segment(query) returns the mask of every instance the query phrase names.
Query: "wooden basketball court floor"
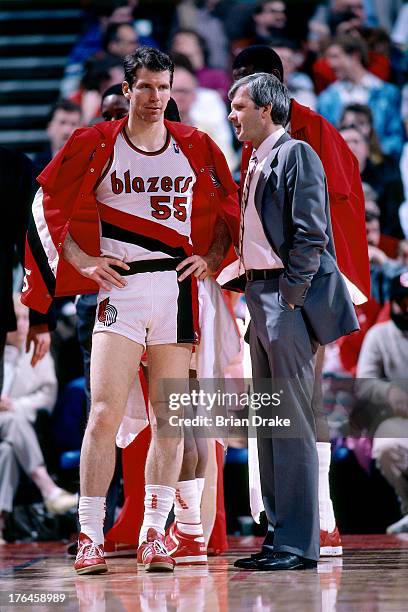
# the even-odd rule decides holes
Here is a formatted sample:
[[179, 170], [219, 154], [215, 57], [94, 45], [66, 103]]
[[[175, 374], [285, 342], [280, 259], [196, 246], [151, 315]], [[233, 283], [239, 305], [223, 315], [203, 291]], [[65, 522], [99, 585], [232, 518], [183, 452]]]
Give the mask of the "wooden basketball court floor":
[[226, 555], [210, 558], [208, 568], [203, 566], [176, 568], [174, 574], [150, 574], [138, 569], [134, 558], [109, 559], [109, 573], [97, 576], [77, 576], [72, 569], [72, 559], [65, 555], [65, 545], [61, 543], [12, 544], [0, 547], [0, 610], [6, 612], [19, 610], [101, 612], [282, 612], [408, 612], [408, 533], [400, 536], [371, 535], [343, 537], [344, 555], [340, 558], [325, 558], [320, 561], [317, 569], [287, 572], [256, 572], [233, 569], [233, 560], [259, 548], [260, 540], [252, 537], [230, 538], [230, 551]]

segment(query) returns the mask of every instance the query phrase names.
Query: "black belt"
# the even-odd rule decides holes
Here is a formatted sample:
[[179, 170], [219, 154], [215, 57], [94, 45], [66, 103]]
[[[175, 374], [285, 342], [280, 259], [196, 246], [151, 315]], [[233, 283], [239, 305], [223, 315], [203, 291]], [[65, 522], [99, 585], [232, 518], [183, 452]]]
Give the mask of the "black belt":
[[179, 265], [184, 258], [179, 257], [175, 258], [165, 258], [128, 262], [124, 262], [129, 266], [129, 270], [126, 270], [117, 266], [112, 265], [111, 267], [121, 275], [126, 276], [132, 275], [140, 273], [163, 271], [172, 271]]
[[284, 269], [249, 269], [251, 270], [246, 270], [245, 274], [247, 281], [268, 280], [277, 278], [283, 273]]

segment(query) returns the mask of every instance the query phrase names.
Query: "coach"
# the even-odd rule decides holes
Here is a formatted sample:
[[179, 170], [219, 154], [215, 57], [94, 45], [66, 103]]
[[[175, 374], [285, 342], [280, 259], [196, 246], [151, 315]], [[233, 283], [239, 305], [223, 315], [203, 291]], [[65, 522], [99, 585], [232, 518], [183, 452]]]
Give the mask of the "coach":
[[290, 101], [286, 87], [271, 74], [258, 73], [238, 80], [230, 90], [232, 109], [229, 117], [240, 141], [250, 141], [254, 149], [242, 191], [241, 216], [240, 257], [246, 276], [246, 297], [251, 316], [250, 343], [254, 384], [260, 388], [268, 378], [283, 391], [279, 416], [290, 416], [292, 425], [291, 434], [270, 433], [257, 429], [258, 448], [262, 494], [269, 524], [274, 530], [273, 552], [267, 553], [256, 562], [256, 570], [300, 569], [315, 566], [319, 553], [318, 468], [312, 401], [315, 357], [318, 344], [326, 344], [357, 329], [358, 325], [349, 295], [336, 263], [330, 219], [326, 179], [321, 162], [311, 147], [304, 142], [291, 139], [284, 130], [288, 117]]

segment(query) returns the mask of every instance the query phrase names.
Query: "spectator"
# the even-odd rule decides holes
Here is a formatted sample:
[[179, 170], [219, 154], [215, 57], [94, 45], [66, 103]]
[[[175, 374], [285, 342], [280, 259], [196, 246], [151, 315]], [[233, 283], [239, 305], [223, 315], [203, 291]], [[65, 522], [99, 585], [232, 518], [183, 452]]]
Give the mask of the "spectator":
[[6, 345], [4, 356], [4, 381], [0, 404], [0, 410], [8, 409], [24, 416], [30, 423], [35, 424], [38, 410], [44, 409], [49, 412], [53, 410], [57, 395], [57, 382], [53, 360], [48, 352], [34, 369], [31, 364], [32, 349], [26, 354], [25, 349], [26, 341], [29, 328], [29, 310], [20, 301], [20, 297], [17, 293], [14, 297], [14, 306], [17, 322], [17, 330], [7, 333]]
[[369, 418], [367, 424], [368, 431], [375, 431], [374, 436], [372, 454], [384, 476], [394, 489], [400, 500], [402, 519], [387, 528], [387, 533], [394, 533], [408, 532], [408, 390], [407, 379], [408, 357], [408, 267], [392, 279], [390, 294], [390, 308], [391, 320], [385, 323], [374, 325], [367, 333], [362, 346], [357, 368], [357, 375], [359, 379], [358, 390], [359, 397], [368, 404], [364, 409]]
[[13, 508], [13, 501], [19, 482], [21, 468], [36, 485], [40, 492], [48, 511], [55, 514], [62, 514], [76, 507], [78, 499], [76, 494], [72, 494], [58, 487], [49, 474], [44, 464], [44, 460], [34, 429], [24, 415], [13, 410], [11, 406], [2, 400], [0, 404], [0, 544], [4, 544], [3, 536], [5, 513], [11, 513]]
[[254, 33], [253, 44], [267, 44], [271, 38], [281, 36], [286, 34], [287, 19], [285, 2], [281, 0], [261, 0], [257, 4], [253, 13]]
[[327, 2], [319, 3], [309, 25], [313, 28], [316, 23], [329, 29], [332, 35], [343, 34], [362, 27], [366, 25], [377, 25], [376, 20], [370, 19], [366, 12], [363, 0], [330, 0]]
[[133, 27], [132, 23], [111, 23], [105, 31], [103, 47], [106, 53], [122, 59], [127, 55], [135, 52], [139, 45], [139, 41], [135, 30]]
[[228, 41], [224, 25], [226, 19], [229, 6], [231, 4], [230, 0], [205, 0], [200, 3], [193, 3], [189, 0], [180, 1], [176, 9], [176, 17], [177, 29], [184, 29], [193, 30], [202, 36], [205, 41], [208, 48], [208, 65], [213, 68], [217, 68], [222, 70], [226, 70], [228, 66], [229, 56]]
[[52, 107], [47, 124], [47, 134], [49, 139], [49, 143], [45, 149], [34, 156], [34, 164], [35, 176], [37, 176], [65, 144], [75, 129], [81, 126], [81, 110], [80, 106], [69, 100], [61, 99]]
[[172, 90], [172, 96], [177, 104], [182, 122], [195, 127], [207, 133], [216, 142], [223, 152], [232, 171], [237, 166], [237, 158], [232, 145], [232, 135], [227, 118], [226, 108], [217, 92], [199, 87], [196, 75], [185, 67], [175, 65], [174, 76]]
[[279, 56], [282, 61], [284, 78], [284, 82], [288, 89], [291, 97], [301, 104], [315, 110], [316, 106], [316, 96], [314, 92], [314, 86], [310, 77], [305, 73], [298, 70], [303, 63], [303, 56], [299, 45], [292, 41], [283, 39], [272, 39], [270, 45]]
[[180, 29], [174, 33], [170, 49], [170, 54], [180, 54], [186, 56], [189, 60], [194, 71], [200, 87], [216, 90], [224, 100], [227, 100], [227, 94], [230, 83], [230, 79], [225, 71], [208, 67], [208, 49], [204, 38], [194, 30], [184, 29]]
[[124, 75], [122, 59], [107, 54], [103, 59], [92, 59], [87, 62], [85, 68], [85, 72], [81, 82], [81, 89], [72, 95], [72, 100], [81, 105], [83, 122], [86, 126], [94, 119], [100, 116], [100, 111], [103, 92], [113, 85], [123, 81]]
[[[70, 97], [78, 88], [83, 74], [85, 62], [90, 58], [105, 51], [106, 33], [109, 27], [118, 24], [124, 24], [129, 25], [133, 28], [138, 40], [141, 45], [156, 47], [157, 43], [150, 35], [152, 31], [152, 21], [148, 17], [144, 19], [147, 7], [143, 7], [142, 19], [138, 19], [140, 11], [133, 0], [119, 0], [119, 2], [111, 3], [94, 3], [89, 13], [85, 15], [83, 31], [70, 53], [61, 85], [61, 96]], [[125, 44], [131, 40], [127, 30], [125, 34]]]
[[345, 107], [353, 103], [367, 104], [372, 111], [374, 127], [380, 141], [381, 147], [384, 153], [399, 159], [403, 145], [404, 133], [400, 115], [400, 92], [394, 85], [383, 81], [366, 70], [367, 60], [367, 51], [365, 43], [360, 39], [350, 36], [343, 36], [332, 40], [327, 50], [327, 58], [338, 79], [318, 96], [318, 111], [334, 125], [338, 125]]
[[369, 144], [367, 140], [360, 131], [355, 127], [351, 126], [346, 128], [342, 128], [340, 132], [359, 162], [360, 173], [362, 181], [372, 187], [377, 195], [377, 203], [380, 209], [381, 214], [380, 219], [382, 233], [399, 239], [404, 237], [402, 231], [399, 220], [398, 210], [403, 200], [403, 188], [401, 179], [398, 168], [395, 164], [391, 164], [386, 161], [378, 164], [373, 164], [369, 158]]
[[[21, 153], [0, 147], [0, 192], [2, 196], [2, 222], [0, 226], [0, 393], [3, 383], [3, 356], [7, 332], [16, 330], [16, 322], [12, 296], [13, 278], [13, 268], [17, 260], [23, 265], [24, 259], [24, 252], [25, 238], [30, 216], [32, 199], [35, 191], [35, 185], [32, 162]], [[54, 327], [53, 314], [45, 316], [30, 310], [30, 319], [31, 329], [27, 340], [28, 344], [34, 343], [34, 353], [32, 359], [33, 366], [49, 351], [50, 337], [48, 329]]]
[[373, 126], [373, 118], [371, 109], [367, 105], [361, 104], [350, 104], [344, 108], [340, 123], [340, 129], [341, 129], [353, 126], [357, 127], [369, 144], [369, 158], [374, 164], [381, 163], [384, 159], [384, 155], [381, 149], [381, 146]]

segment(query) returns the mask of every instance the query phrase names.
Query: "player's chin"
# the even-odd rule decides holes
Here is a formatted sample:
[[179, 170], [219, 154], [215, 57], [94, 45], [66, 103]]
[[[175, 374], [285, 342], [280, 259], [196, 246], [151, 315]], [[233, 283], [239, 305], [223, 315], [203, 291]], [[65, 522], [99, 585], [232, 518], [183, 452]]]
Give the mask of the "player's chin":
[[162, 109], [155, 111], [151, 111], [145, 112], [145, 113], [144, 117], [146, 121], [154, 123], [162, 120], [164, 115], [164, 111]]

